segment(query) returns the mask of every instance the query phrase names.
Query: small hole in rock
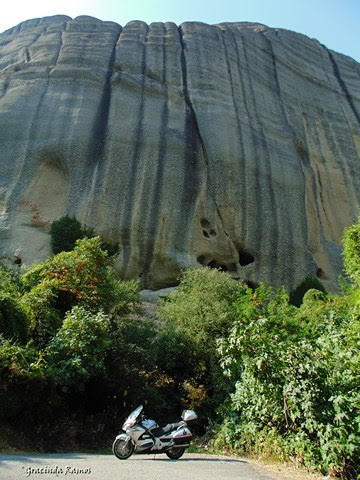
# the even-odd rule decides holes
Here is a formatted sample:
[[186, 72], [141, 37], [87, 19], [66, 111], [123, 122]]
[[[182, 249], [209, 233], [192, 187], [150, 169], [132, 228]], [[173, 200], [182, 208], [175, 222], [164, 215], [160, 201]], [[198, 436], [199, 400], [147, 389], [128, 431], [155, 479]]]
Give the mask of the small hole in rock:
[[215, 230], [211, 229], [209, 232], [210, 236], [216, 236], [217, 234]]
[[22, 261], [20, 257], [16, 257], [15, 261], [13, 262], [17, 265], [21, 265], [22, 263]]
[[321, 279], [325, 279], [326, 277], [325, 273], [324, 272], [321, 268], [318, 268], [316, 273], [317, 277]]
[[211, 268], [217, 268], [218, 266], [217, 262], [215, 260], [211, 260], [208, 264], [207, 266]]
[[224, 272], [228, 271], [228, 268], [226, 264], [220, 264], [215, 260], [211, 260], [208, 264], [207, 266], [211, 268], [219, 269], [219, 270]]
[[202, 255], [197, 258], [197, 262], [204, 266], [206, 266], [205, 259], [205, 257], [206, 256]]
[[241, 266], [245, 266], [250, 264], [254, 262], [255, 259], [254, 258], [251, 254], [243, 250], [239, 250], [239, 262]]
[[255, 282], [249, 280], [245, 280], [244, 283], [253, 290], [257, 289], [259, 285]]
[[201, 223], [201, 227], [204, 229], [208, 229], [210, 228], [210, 224], [208, 220], [204, 219], [202, 219], [200, 223]]
[[210, 237], [209, 233], [205, 230], [203, 230], [203, 234], [205, 237], [205, 238], [209, 239]]

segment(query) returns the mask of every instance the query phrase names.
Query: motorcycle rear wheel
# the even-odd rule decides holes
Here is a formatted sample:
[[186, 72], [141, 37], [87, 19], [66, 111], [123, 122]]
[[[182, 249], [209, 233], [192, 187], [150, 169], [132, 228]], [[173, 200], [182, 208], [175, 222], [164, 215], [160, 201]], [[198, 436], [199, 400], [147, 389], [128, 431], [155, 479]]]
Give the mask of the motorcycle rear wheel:
[[119, 438], [114, 441], [112, 448], [113, 454], [119, 459], [124, 460], [128, 458], [132, 455], [133, 452], [135, 447], [133, 443], [130, 440], [126, 445], [126, 440], [122, 438]]
[[171, 448], [165, 452], [169, 459], [179, 459], [184, 454], [185, 450], [185, 448], [178, 447], [174, 447], [172, 448]]

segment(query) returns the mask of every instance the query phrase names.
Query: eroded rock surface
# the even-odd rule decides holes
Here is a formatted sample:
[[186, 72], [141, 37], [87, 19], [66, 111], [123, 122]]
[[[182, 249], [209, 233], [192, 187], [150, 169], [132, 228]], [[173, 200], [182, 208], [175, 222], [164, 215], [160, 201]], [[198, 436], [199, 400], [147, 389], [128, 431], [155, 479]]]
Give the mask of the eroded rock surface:
[[315, 40], [292, 32], [249, 23], [228, 23], [213, 26], [189, 22], [183, 24], [131, 22], [124, 26], [87, 17], [70, 18], [59, 16], [27, 21], [0, 35], [0, 247], [2, 257], [28, 265], [50, 254], [49, 222], [67, 213], [94, 227], [106, 240], [121, 245], [116, 265], [124, 278], [141, 278], [144, 287], [157, 288], [175, 285], [180, 268], [207, 265], [222, 268], [253, 285], [261, 281], [293, 288], [307, 275], [318, 276], [327, 288], [334, 289], [341, 267], [340, 239], [344, 227], [356, 221], [360, 200], [360, 65], [348, 57], [332, 52]]

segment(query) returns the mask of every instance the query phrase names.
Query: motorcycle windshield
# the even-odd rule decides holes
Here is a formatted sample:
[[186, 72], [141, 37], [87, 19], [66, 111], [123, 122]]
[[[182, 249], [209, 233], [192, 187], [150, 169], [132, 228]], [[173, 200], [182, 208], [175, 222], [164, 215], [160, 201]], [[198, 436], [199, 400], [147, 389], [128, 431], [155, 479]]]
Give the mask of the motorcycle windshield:
[[131, 413], [126, 420], [122, 428], [125, 430], [128, 428], [130, 428], [135, 424], [138, 417], [141, 413], [143, 409], [143, 405], [141, 405], [138, 407], [132, 412]]

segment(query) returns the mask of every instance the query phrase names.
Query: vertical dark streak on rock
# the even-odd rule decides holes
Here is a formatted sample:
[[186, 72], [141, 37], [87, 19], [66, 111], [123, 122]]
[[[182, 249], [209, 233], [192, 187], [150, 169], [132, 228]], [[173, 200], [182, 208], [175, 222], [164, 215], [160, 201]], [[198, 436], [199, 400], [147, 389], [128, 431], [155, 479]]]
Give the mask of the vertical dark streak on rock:
[[[50, 73], [51, 69], [47, 67], [47, 73], [43, 89], [41, 93], [33, 115], [26, 148], [25, 153], [18, 169], [18, 173], [15, 178], [12, 186], [9, 190], [9, 201], [16, 203], [19, 196], [23, 194], [23, 191], [17, 191], [16, 185], [21, 179], [25, 179], [28, 184], [31, 180], [32, 176], [25, 171], [28, 169], [34, 169], [36, 164], [34, 159], [30, 160], [33, 154], [33, 146], [37, 135], [37, 131], [39, 123], [37, 119], [41, 116], [41, 111], [50, 81]], [[45, 28], [35, 39], [30, 45], [35, 43], [46, 30]], [[14, 196], [16, 198], [10, 198]]]
[[31, 60], [31, 58], [30, 53], [28, 48], [25, 48], [25, 62], [29, 63]]
[[[340, 155], [334, 155], [336, 162], [337, 167], [341, 170], [344, 180], [344, 184], [352, 186], [354, 195], [357, 196], [358, 188], [354, 184], [354, 180], [357, 176], [349, 160], [348, 155], [342, 153], [344, 152], [340, 152]], [[324, 45], [320, 44], [318, 48], [320, 52], [324, 67], [324, 71], [326, 72], [329, 84], [331, 86], [331, 81], [328, 74], [328, 70], [325, 65], [322, 53], [325, 52], [327, 60], [328, 58], [331, 65], [335, 76], [334, 68], [334, 64], [331, 60], [330, 53], [328, 49]], [[349, 120], [349, 116], [345, 112], [344, 104], [341, 100], [340, 95], [336, 95], [337, 100], [339, 107], [348, 126], [349, 132], [353, 132], [355, 124]], [[357, 154], [357, 148], [355, 143], [353, 133], [350, 136], [354, 152]], [[349, 93], [345, 84], [340, 76], [340, 73], [338, 72], [341, 79], [347, 92]], [[341, 151], [341, 145], [337, 144], [338, 147]], [[336, 69], [338, 65], [335, 63]], [[360, 128], [360, 123], [357, 127]], [[327, 176], [331, 179], [330, 175]], [[350, 98], [351, 102], [352, 102], [351, 96]]]
[[283, 115], [283, 117], [288, 128], [293, 134], [293, 129], [290, 125], [288, 120], [287, 115], [282, 96], [281, 90], [276, 64], [276, 59], [271, 41], [262, 30], [260, 34], [264, 39], [269, 51], [271, 58], [272, 64], [275, 83], [275, 91], [279, 100], [279, 105]]
[[[251, 236], [256, 244], [256, 250], [260, 252], [262, 251], [262, 232], [261, 225], [259, 221], [263, 216], [262, 210], [263, 208], [263, 197], [262, 184], [259, 177], [260, 173], [259, 168], [259, 160], [264, 156], [262, 151], [259, 151], [258, 140], [255, 130], [253, 126], [253, 122], [249, 121], [252, 138], [254, 151], [255, 155], [255, 167], [254, 171], [255, 177], [255, 191], [254, 196], [256, 196], [256, 223], [260, 231], [253, 232]], [[261, 130], [262, 136], [261, 140], [264, 141], [264, 137], [260, 120], [257, 110], [256, 101], [252, 83], [252, 79], [249, 74], [248, 46], [244, 35], [240, 31], [240, 35], [242, 39], [242, 43], [245, 62], [247, 67], [246, 70], [250, 93], [250, 99], [253, 105], [255, 119], [260, 130]], [[259, 257], [256, 266], [257, 270], [260, 271], [261, 263], [261, 257]], [[250, 118], [249, 111], [249, 107], [246, 102], [246, 107], [249, 120]]]
[[[242, 209], [241, 222], [241, 230], [243, 237], [242, 241], [244, 242], [246, 238], [247, 224], [246, 218], [247, 216], [247, 198], [248, 194], [247, 171], [247, 160], [245, 157], [244, 143], [241, 138], [242, 156], [242, 171], [240, 181], [242, 181], [242, 188], [243, 196], [241, 208]], [[249, 116], [247, 105], [247, 101], [242, 73], [240, 69], [240, 57], [237, 40], [233, 30], [229, 29], [232, 35], [236, 55], [238, 70], [238, 76], [242, 91], [242, 96], [245, 108], [248, 115]], [[240, 118], [239, 121], [239, 127], [241, 132], [240, 123]], [[250, 127], [252, 131], [252, 127], [250, 123]]]
[[194, 132], [191, 132], [191, 136], [196, 142], [196, 136], [200, 144], [201, 150], [201, 156], [207, 166], [208, 164], [208, 157], [206, 147], [203, 141], [200, 131], [197, 119], [195, 112], [189, 93], [187, 78], [187, 65], [185, 53], [186, 46], [184, 41], [182, 28], [180, 25], [178, 29], [181, 48], [181, 63], [183, 86], [183, 91], [186, 104], [187, 108], [187, 114], [186, 112], [187, 119], [186, 123], [189, 124], [189, 128]]
[[[349, 157], [343, 150], [343, 142], [336, 142], [336, 135], [331, 135], [332, 131], [332, 124], [327, 121], [327, 116], [323, 116], [320, 120], [321, 125], [324, 125], [324, 131], [329, 131], [330, 135], [329, 140], [327, 137], [327, 143], [330, 149], [333, 153], [332, 157], [338, 171], [340, 171], [345, 185], [348, 191], [351, 189], [354, 196], [359, 198], [358, 191], [358, 185], [353, 184], [356, 180], [357, 176]], [[333, 82], [329, 75], [329, 71], [332, 71], [348, 101], [350, 108], [353, 104], [351, 96], [340, 74], [338, 67], [332, 54], [324, 45], [318, 43], [318, 48], [321, 58], [324, 72], [325, 72], [330, 87], [333, 87]], [[338, 91], [333, 88], [339, 108], [348, 127], [352, 147], [355, 155], [357, 155], [357, 148], [355, 144], [353, 133], [355, 124], [346, 112], [346, 103], [343, 102], [342, 96]], [[322, 170], [322, 177], [326, 176], [326, 185], [329, 190], [334, 182], [334, 178], [328, 168]], [[355, 116], [357, 119], [357, 112], [352, 109]], [[327, 63], [325, 65], [324, 56]], [[330, 145], [331, 141], [335, 142]], [[322, 208], [325, 212], [324, 205]], [[321, 152], [321, 144], [319, 148]], [[360, 127], [359, 123], [358, 128]]]
[[146, 24], [146, 32], [143, 44], [141, 63], [141, 87], [139, 111], [137, 116], [138, 120], [138, 124], [135, 130], [134, 135], [135, 139], [134, 144], [134, 149], [131, 161], [130, 170], [128, 174], [129, 182], [129, 186], [125, 195], [121, 217], [125, 224], [125, 228], [122, 228], [122, 234], [121, 243], [125, 248], [129, 248], [129, 253], [124, 260], [124, 272], [126, 272], [130, 261], [131, 233], [132, 227], [133, 229], [132, 220], [133, 214], [136, 208], [134, 204], [134, 198], [137, 187], [137, 179], [138, 165], [140, 162], [139, 155], [141, 150], [141, 146], [143, 134], [144, 110], [145, 108], [145, 90], [146, 68], [146, 57], [147, 53], [146, 48], [148, 37], [149, 28]]
[[35, 44], [42, 34], [45, 33], [46, 30], [44, 28], [41, 32], [41, 33], [35, 35], [35, 37], [23, 50], [23, 62], [26, 63], [32, 62], [31, 61], [31, 56], [29, 48], [34, 44]]
[[[179, 221], [176, 226], [176, 244], [180, 246], [188, 245], [189, 240], [193, 234], [192, 229], [192, 225], [201, 188], [203, 169], [205, 165], [205, 175], [208, 176], [208, 154], [200, 132], [198, 123], [194, 108], [192, 103], [188, 86], [188, 69], [186, 55], [187, 46], [183, 37], [184, 33], [181, 25], [178, 28], [180, 47], [180, 60], [182, 79], [183, 94], [185, 103], [185, 113], [184, 136], [185, 147], [184, 152], [184, 171], [181, 204], [184, 213], [181, 218], [186, 221], [186, 223]], [[191, 53], [198, 52], [195, 45]], [[207, 183], [207, 178], [204, 179], [205, 183]]]
[[92, 174], [93, 169], [89, 168], [97, 164], [103, 157], [107, 134], [110, 109], [111, 95], [111, 80], [114, 69], [116, 45], [120, 36], [120, 32], [114, 43], [109, 60], [103, 89], [91, 133], [90, 138], [90, 142], [88, 147], [87, 162], [87, 174]]
[[[279, 101], [278, 103], [286, 126], [293, 139], [294, 145], [295, 148], [295, 133], [293, 127], [290, 125], [282, 96], [281, 88], [276, 64], [276, 59], [274, 51], [273, 46], [270, 39], [266, 35], [262, 30], [260, 33], [265, 41], [271, 56], [272, 65], [273, 71], [273, 76], [275, 80], [275, 92], [276, 96]], [[290, 246], [293, 245], [294, 238], [293, 231], [293, 224], [292, 220], [288, 214], [287, 216], [285, 211], [281, 218], [286, 221], [287, 242], [284, 242], [281, 244]], [[292, 285], [294, 280], [293, 269], [288, 269], [288, 280], [290, 285]], [[278, 252], [278, 255], [286, 258], [290, 258], [290, 250], [285, 252]], [[275, 197], [273, 193], [273, 204], [276, 210], [275, 201]], [[276, 225], [278, 225], [278, 220], [276, 220]], [[276, 237], [278, 228], [276, 228]]]
[[[52, 72], [57, 65], [61, 50], [63, 46], [63, 41], [62, 34], [63, 36], [63, 32], [62, 30], [59, 34], [60, 45], [55, 58], [53, 66], [50, 71], [50, 76]], [[64, 29], [65, 31], [66, 27], [66, 25]]]
[[[234, 107], [236, 119], [236, 126], [237, 126], [240, 157], [237, 165], [241, 191], [240, 195], [241, 197], [240, 204], [242, 228], [241, 232], [244, 233], [245, 229], [246, 207], [247, 209], [246, 198], [246, 164], [244, 150], [244, 145], [240, 119], [240, 114], [235, 93], [234, 81], [228, 54], [228, 48], [226, 44], [226, 37], [229, 32], [231, 35], [238, 61], [239, 61], [237, 46], [234, 34], [231, 30], [225, 29], [222, 34], [222, 41], [224, 50], [224, 54], [228, 74], [230, 82], [232, 101]], [[239, 81], [243, 89], [242, 79], [238, 68], [239, 77]]]
[[93, 124], [86, 156], [84, 176], [88, 188], [88, 192], [91, 196], [88, 201], [86, 211], [84, 217], [85, 222], [92, 223], [88, 215], [94, 215], [101, 189], [101, 185], [98, 179], [103, 179], [105, 167], [104, 152], [107, 138], [112, 88], [111, 81], [114, 70], [116, 54], [116, 46], [122, 30], [119, 25], [119, 32], [114, 41], [108, 63], [104, 86]]
[[154, 255], [154, 250], [157, 244], [156, 239], [157, 230], [161, 223], [159, 216], [163, 194], [163, 188], [164, 164], [166, 156], [167, 142], [166, 134], [167, 135], [169, 117], [168, 98], [168, 89], [166, 81], [167, 74], [166, 69], [166, 44], [165, 46], [166, 37], [164, 32], [162, 43], [162, 53], [163, 57], [162, 68], [162, 84], [164, 99], [162, 108], [159, 132], [159, 140], [158, 155], [156, 167], [155, 185], [154, 185], [152, 193], [152, 198], [149, 202], [148, 222], [146, 230], [148, 233], [147, 243], [145, 247], [144, 270], [145, 276], [144, 280], [147, 280], [147, 275], [149, 272]]
[[[322, 200], [320, 203], [317, 199], [322, 199], [322, 195], [320, 189], [321, 185], [319, 172], [317, 165], [315, 163], [315, 167], [317, 170], [317, 176], [316, 174], [313, 163], [308, 152], [307, 151], [307, 156], [301, 158], [305, 160], [304, 165], [306, 169], [305, 175], [310, 179], [312, 186], [310, 190], [314, 193], [315, 203], [315, 208], [317, 213], [317, 217], [319, 222], [319, 229], [322, 243], [325, 239], [324, 230], [323, 219], [320, 209], [323, 210]], [[303, 121], [305, 133], [305, 137], [313, 140], [317, 139], [317, 135], [311, 133], [310, 129], [310, 125], [308, 121], [307, 116], [303, 113]], [[307, 212], [307, 209], [305, 205], [305, 212]], [[310, 254], [313, 254], [312, 250]], [[321, 206], [318, 204], [321, 203]]]
[[317, 164], [316, 166], [316, 170], [319, 188], [319, 196], [321, 205], [324, 215], [324, 216], [328, 222], [329, 226], [330, 224], [330, 223], [327, 217], [327, 214], [326, 209], [324, 205], [323, 196], [323, 189], [320, 172]]
[[9, 76], [5, 76], [3, 83], [2, 94], [1, 92], [0, 99], [4, 97], [5, 96], [10, 84], [10, 78]]
[[[331, 81], [328, 74], [328, 69], [324, 62], [323, 53], [324, 50], [330, 61], [327, 48], [320, 44], [320, 45], [317, 44], [322, 63], [323, 69], [326, 75], [330, 87]], [[346, 160], [346, 155], [342, 156], [342, 160], [336, 162], [339, 169], [340, 168], [344, 178], [345, 183], [346, 182], [345, 178], [346, 178], [345, 164]], [[351, 130], [351, 126], [348, 118], [346, 114], [345, 116], [344, 108], [342, 104], [338, 95], [336, 94], [337, 102], [346, 122], [349, 126], [349, 130]], [[328, 182], [331, 182], [331, 175], [327, 174]], [[356, 148], [352, 138], [353, 146], [356, 151]], [[333, 69], [333, 65], [331, 63], [332, 67]]]
[[[250, 89], [253, 100], [255, 117], [261, 132], [261, 136], [264, 149], [262, 157], [264, 158], [266, 167], [266, 175], [264, 179], [264, 185], [267, 179], [267, 184], [269, 191], [269, 203], [268, 214], [272, 216], [269, 218], [271, 233], [272, 231], [272, 239], [271, 243], [275, 247], [271, 249], [271, 255], [276, 257], [272, 261], [276, 264], [278, 263], [279, 253], [279, 242], [278, 231], [279, 225], [277, 208], [275, 194], [272, 182], [273, 181], [271, 159], [266, 136], [264, 133], [263, 126], [261, 120], [261, 115], [259, 115], [256, 98], [254, 92], [251, 79], [250, 80]], [[261, 37], [265, 38], [262, 32], [260, 32]], [[249, 49], [245, 48], [245, 54], [247, 57], [246, 51]], [[270, 256], [270, 250], [266, 253]], [[248, 60], [247, 62], [249, 66]]]
[[325, 47], [329, 56], [330, 61], [333, 67], [334, 76], [335, 76], [343, 92], [354, 115], [357, 120], [357, 121], [360, 125], [360, 116], [356, 109], [351, 96], [345, 83], [341, 76], [339, 69], [334, 57], [331, 52]]

